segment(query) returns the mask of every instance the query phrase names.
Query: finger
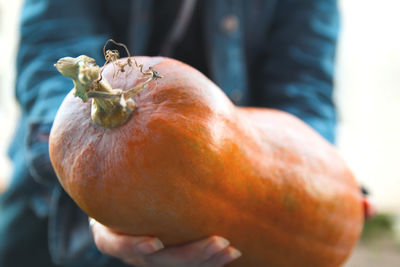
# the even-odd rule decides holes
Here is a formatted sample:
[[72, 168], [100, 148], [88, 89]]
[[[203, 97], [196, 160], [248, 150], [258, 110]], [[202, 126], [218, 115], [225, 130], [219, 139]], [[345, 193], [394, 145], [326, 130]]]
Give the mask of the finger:
[[217, 253], [223, 250], [229, 246], [229, 241], [221, 237], [217, 236], [213, 236], [208, 238], [182, 246], [172, 247], [168, 248], [146, 257], [147, 261], [155, 265], [163, 263], [163, 264], [167, 263], [169, 264], [165, 266], [197, 266], [201, 263], [205, 261]]
[[371, 219], [373, 217], [377, 214], [377, 210], [376, 206], [374, 202], [371, 198], [367, 197], [363, 198], [364, 216], [365, 220]]
[[223, 250], [213, 256], [205, 262], [198, 267], [219, 267], [223, 266], [228, 263], [233, 261], [240, 257], [242, 255], [240, 251], [236, 249], [231, 246], [229, 246]]
[[212, 236], [207, 238], [176, 248], [181, 254], [184, 253], [187, 258], [197, 258], [201, 260], [206, 260], [215, 254], [219, 252], [229, 246], [230, 242], [226, 239], [222, 237], [218, 236]]
[[93, 237], [96, 245], [101, 252], [121, 259], [132, 258], [136, 256], [138, 257], [149, 254], [153, 253], [163, 248], [163, 245], [159, 239], [147, 236], [143, 236], [137, 237], [138, 236], [121, 235], [112, 231], [100, 223], [91, 221]]

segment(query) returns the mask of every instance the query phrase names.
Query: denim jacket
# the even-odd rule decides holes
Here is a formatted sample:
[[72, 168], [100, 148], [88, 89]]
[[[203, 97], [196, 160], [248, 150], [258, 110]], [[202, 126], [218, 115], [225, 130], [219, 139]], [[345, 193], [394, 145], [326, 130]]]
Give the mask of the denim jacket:
[[[87, 217], [76, 206], [60, 187], [50, 163], [48, 152], [48, 135], [58, 107], [67, 93], [73, 86], [71, 81], [58, 74], [53, 65], [60, 57], [84, 54], [95, 58], [99, 65], [103, 63], [102, 48], [106, 40], [110, 38], [126, 43], [134, 55], [156, 55], [161, 53], [154, 49], [154, 36], [165, 41], [174, 22], [175, 11], [181, 6], [181, 0], [168, 0], [169, 9], [159, 10], [160, 1], [150, 0], [26, 0], [21, 16], [21, 37], [17, 61], [17, 78], [16, 95], [22, 111], [19, 125], [9, 151], [14, 164], [14, 171], [10, 187], [0, 200], [0, 266], [24, 266], [30, 262], [38, 266], [119, 266], [115, 260], [102, 255], [96, 250], [87, 226]], [[302, 119], [329, 141], [334, 142], [335, 111], [332, 99], [332, 82], [338, 26], [338, 13], [336, 0], [200, 0], [203, 15], [201, 20], [204, 46], [201, 55], [204, 59], [209, 77], [238, 105], [270, 107], [287, 111]], [[166, 17], [165, 23], [154, 25], [154, 16], [161, 13]]]

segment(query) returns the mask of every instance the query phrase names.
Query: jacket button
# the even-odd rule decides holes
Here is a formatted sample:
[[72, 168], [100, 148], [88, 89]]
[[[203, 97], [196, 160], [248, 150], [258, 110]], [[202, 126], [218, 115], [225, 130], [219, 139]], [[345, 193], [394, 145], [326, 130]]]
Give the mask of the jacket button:
[[221, 27], [224, 32], [229, 34], [237, 31], [239, 26], [239, 20], [237, 16], [231, 14], [227, 14], [222, 20], [221, 23]]
[[243, 96], [243, 92], [242, 94], [241, 90], [237, 89], [233, 89], [230, 93], [230, 95], [229, 93], [231, 99], [234, 103], [238, 103], [242, 100]]

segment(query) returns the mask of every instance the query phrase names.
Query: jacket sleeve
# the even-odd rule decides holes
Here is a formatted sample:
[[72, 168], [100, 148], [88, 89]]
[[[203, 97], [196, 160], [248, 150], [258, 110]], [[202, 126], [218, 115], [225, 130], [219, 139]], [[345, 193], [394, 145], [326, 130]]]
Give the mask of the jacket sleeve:
[[[57, 264], [65, 266], [118, 266], [122, 264], [106, 265], [115, 260], [100, 253], [94, 245], [88, 226], [87, 217], [66, 194], [58, 185], [56, 176], [51, 166], [48, 150], [48, 140], [49, 132], [57, 110], [63, 99], [73, 86], [72, 82], [58, 73], [53, 65], [60, 57], [85, 54], [95, 58], [99, 64], [103, 64], [102, 53], [102, 48], [105, 42], [111, 35], [103, 14], [102, 5], [103, 1], [97, 0], [26, 0], [21, 16], [21, 36], [17, 62], [17, 82], [16, 95], [22, 111], [20, 125], [13, 143], [14, 151], [22, 151], [24, 162], [15, 167], [20, 169], [29, 169], [29, 175], [17, 178], [24, 181], [28, 181], [32, 178], [39, 182], [36, 187], [30, 186], [29, 191], [13, 183], [19, 198], [29, 199], [30, 205], [36, 216], [42, 223], [45, 216], [48, 220], [48, 231], [46, 236], [39, 236], [44, 240], [48, 238], [48, 247], [52, 261]], [[45, 252], [47, 248], [42, 248], [40, 252]], [[26, 145], [22, 140], [27, 140]], [[24, 236], [20, 238], [30, 238]]]
[[110, 35], [106, 22], [103, 18], [101, 5], [102, 1], [90, 0], [83, 1], [79, 0], [60, 1], [50, 0], [26, 0], [21, 14], [20, 37], [20, 42], [17, 60], [17, 80], [16, 95], [24, 116], [30, 120], [51, 122], [54, 118], [57, 109], [65, 95], [73, 86], [72, 82], [59, 74], [53, 66], [59, 58], [66, 56], [77, 56], [81, 54], [86, 54], [98, 60], [98, 64], [102, 64], [102, 46]]
[[262, 81], [257, 84], [263, 84], [261, 99], [264, 105], [287, 111], [302, 119], [317, 131], [329, 141], [334, 143], [336, 117], [334, 104], [332, 99], [334, 60], [339, 24], [339, 18], [336, 0], [317, 1], [313, 0], [281, 0], [277, 2], [275, 17], [266, 41], [265, 57], [260, 67]]

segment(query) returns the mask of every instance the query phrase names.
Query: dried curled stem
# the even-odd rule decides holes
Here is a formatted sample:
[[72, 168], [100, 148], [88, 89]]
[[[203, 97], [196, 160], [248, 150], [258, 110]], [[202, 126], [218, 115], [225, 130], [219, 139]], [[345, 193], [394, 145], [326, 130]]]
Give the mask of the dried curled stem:
[[[92, 98], [92, 118], [94, 122], [108, 128], [112, 128], [122, 124], [128, 119], [130, 115], [137, 107], [133, 97], [147, 86], [151, 81], [163, 77], [150, 66], [145, 72], [143, 69], [143, 65], [138, 63], [135, 58], [131, 57], [128, 48], [123, 44], [110, 39], [106, 43], [103, 48], [103, 52], [105, 60], [104, 65], [100, 68], [96, 63], [94, 59], [84, 55], [74, 58], [68, 57], [62, 58], [54, 65], [60, 73], [72, 79], [75, 86], [74, 95], [81, 98], [85, 103], [88, 98]], [[133, 63], [146, 80], [140, 84], [128, 90], [124, 91], [120, 89], [113, 89], [106, 79], [102, 75], [104, 69], [107, 63], [112, 63], [116, 65], [118, 69], [114, 76], [125, 71], [126, 66], [132, 67]], [[120, 55], [118, 50], [106, 50], [106, 47], [110, 42], [125, 49], [127, 53], [128, 57], [125, 61], [119, 61]]]

